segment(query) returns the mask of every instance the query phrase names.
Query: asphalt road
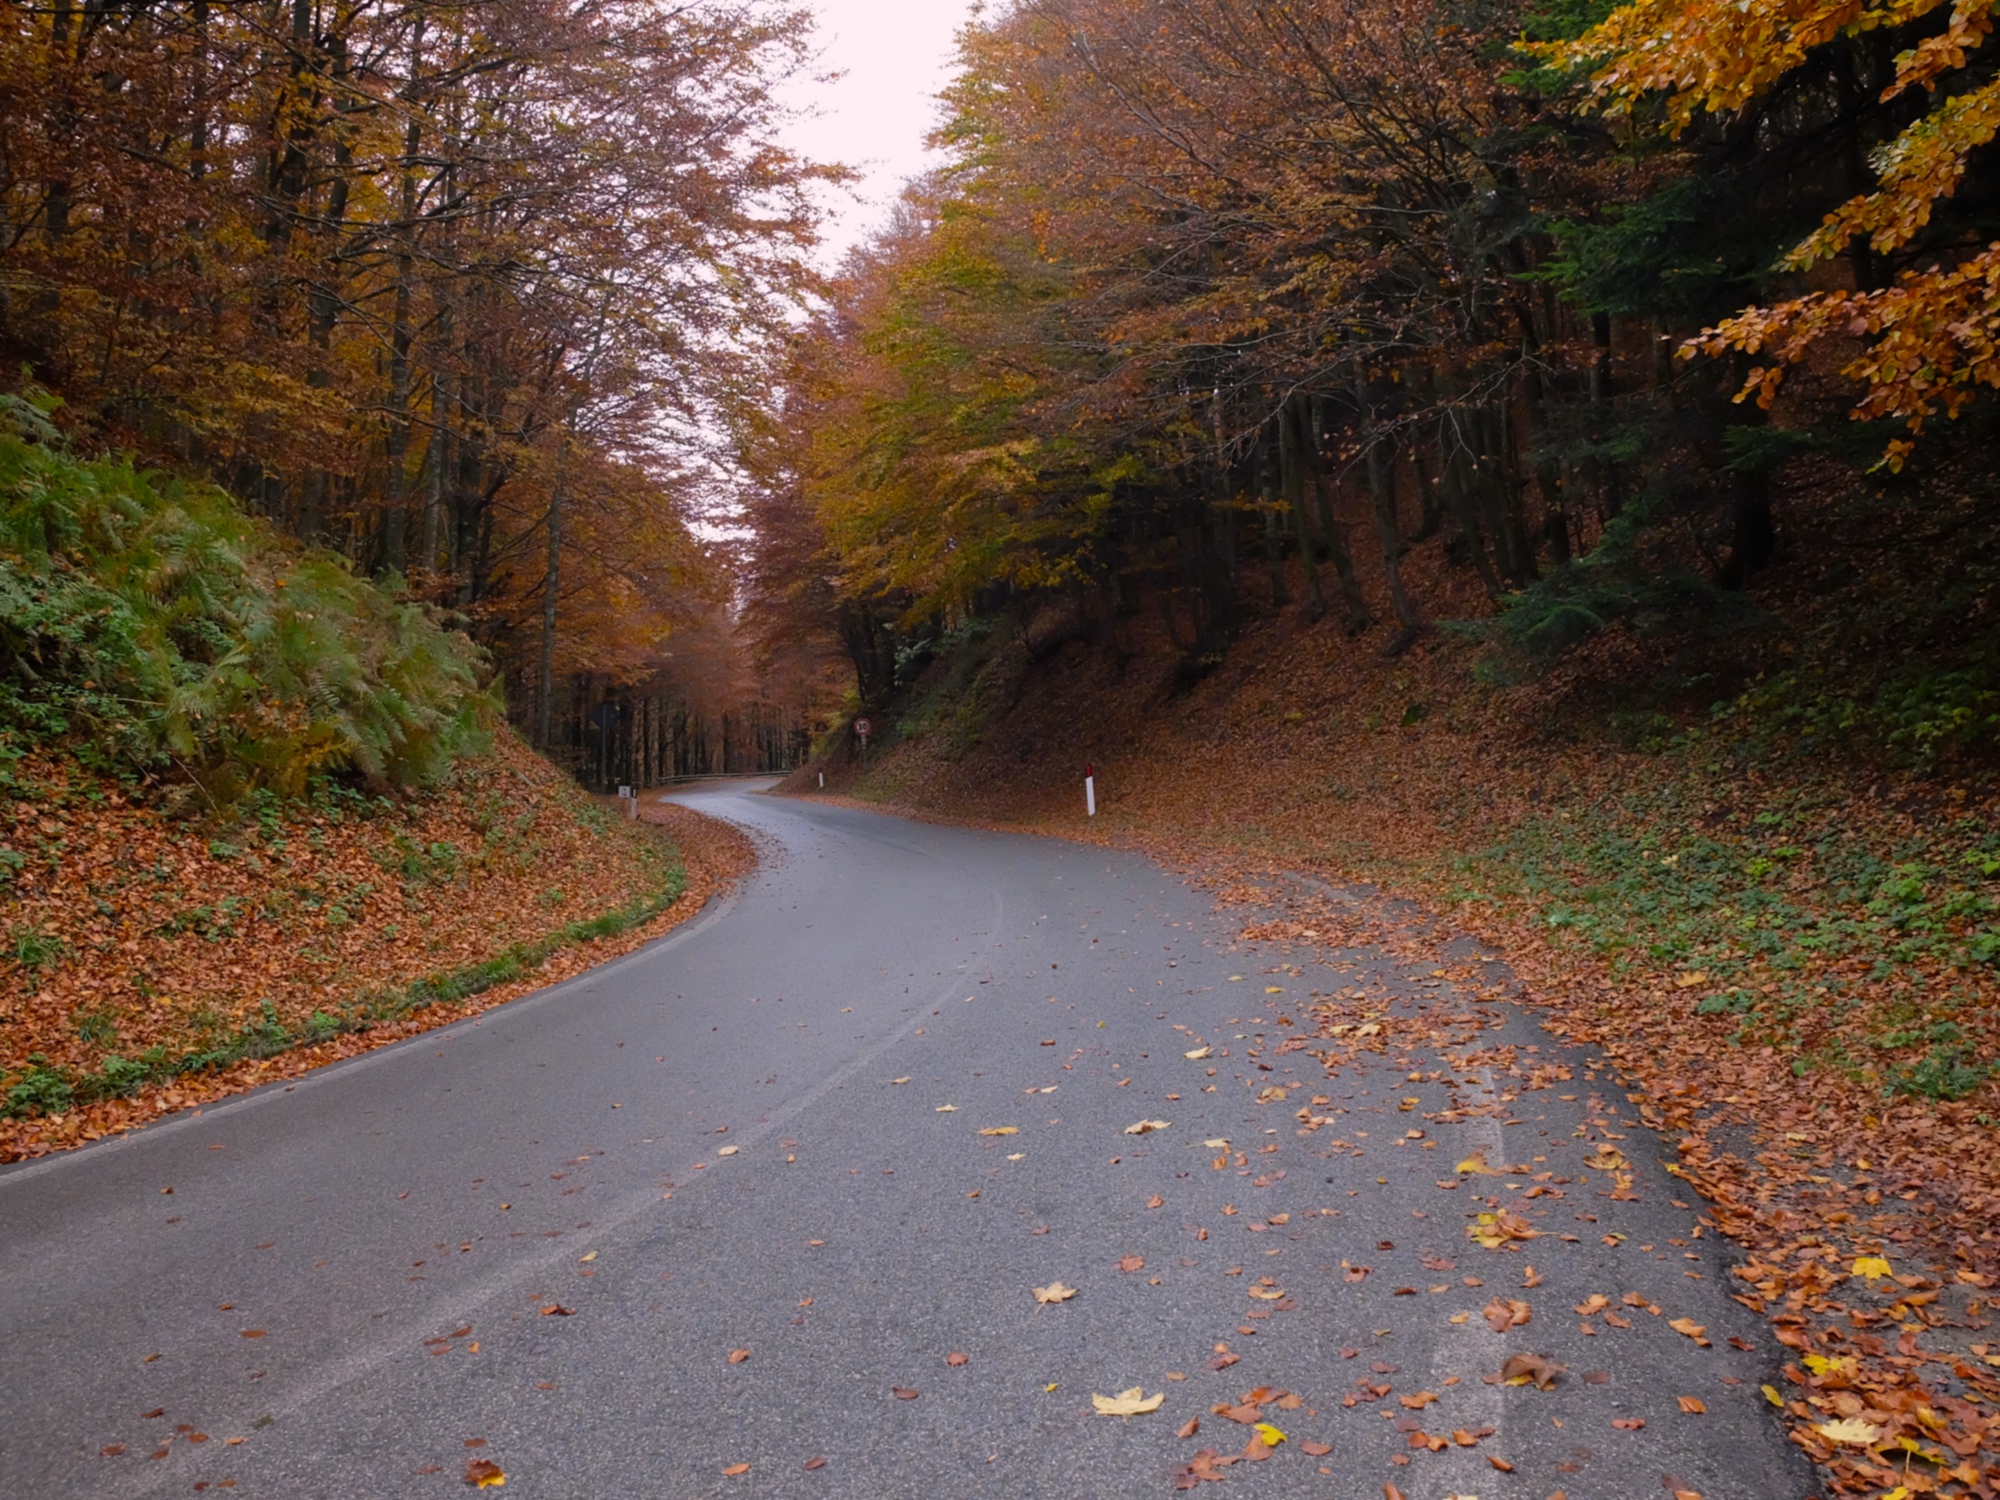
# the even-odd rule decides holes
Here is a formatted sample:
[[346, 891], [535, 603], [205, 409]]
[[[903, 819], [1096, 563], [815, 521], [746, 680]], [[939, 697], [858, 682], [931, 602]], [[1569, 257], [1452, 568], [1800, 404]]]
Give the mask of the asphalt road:
[[[1671, 1146], [1637, 1127], [1619, 1089], [1507, 1002], [1480, 1004], [1371, 951], [1318, 954], [1237, 945], [1245, 919], [1146, 860], [1057, 842], [943, 828], [757, 794], [737, 786], [684, 797], [757, 832], [765, 862], [739, 895], [643, 952], [470, 1021], [107, 1144], [0, 1173], [0, 1495], [443, 1496], [464, 1493], [469, 1460], [498, 1464], [511, 1496], [1083, 1497], [1167, 1495], [1195, 1450], [1241, 1451], [1252, 1429], [1210, 1411], [1264, 1385], [1298, 1395], [1263, 1412], [1289, 1438], [1270, 1459], [1226, 1468], [1221, 1488], [1251, 1495], [1494, 1500], [1699, 1494], [1707, 1500], [1791, 1500], [1814, 1487], [1758, 1391], [1778, 1362], [1761, 1322], [1728, 1299], [1727, 1247], [1672, 1201]], [[1312, 1052], [1277, 1049], [1308, 990], [1384, 984], [1403, 997], [1398, 1017], [1465, 1013], [1482, 1046], [1511, 1040], [1574, 1081], [1534, 1090], [1397, 1045], [1329, 1078]], [[1497, 1252], [1465, 1237], [1481, 1191], [1532, 1218], [1541, 1237]], [[1549, 1391], [1485, 1383], [1515, 1350], [1536, 1350], [1571, 1368]], [[1636, 1166], [1632, 1202], [1576, 1163], [1610, 1137]], [[1529, 1173], [1439, 1188], [1470, 1153], [1552, 1174], [1528, 1202]], [[1164, 1405], [1131, 1419], [1095, 1414], [1090, 1398], [1138, 1387]], [[1497, 1335], [1480, 1312], [1494, 1294], [1528, 1303], [1530, 1323]], [[1629, 1329], [1572, 1313], [1598, 1292]], [[1079, 1294], [1043, 1307], [1030, 1290], [1060, 1280]], [[1667, 1326], [1680, 1317], [1706, 1328], [1707, 1348]], [[1284, 1104], [1255, 1101], [1273, 1083], [1300, 1087]]]

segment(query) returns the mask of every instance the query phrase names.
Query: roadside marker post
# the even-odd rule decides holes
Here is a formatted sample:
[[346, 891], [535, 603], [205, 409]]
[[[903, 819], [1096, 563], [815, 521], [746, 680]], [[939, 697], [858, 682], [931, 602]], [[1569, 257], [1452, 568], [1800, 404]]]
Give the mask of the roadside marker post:
[[825, 785], [824, 771], [818, 772], [818, 788], [824, 791]]
[[1096, 809], [1093, 766], [1087, 763], [1084, 782], [1086, 797], [1087, 816], [1094, 818], [1096, 814]]
[[638, 817], [638, 804], [639, 800], [632, 786], [628, 785], [621, 785], [618, 790], [618, 795], [621, 801], [629, 804], [629, 819], [636, 821]]

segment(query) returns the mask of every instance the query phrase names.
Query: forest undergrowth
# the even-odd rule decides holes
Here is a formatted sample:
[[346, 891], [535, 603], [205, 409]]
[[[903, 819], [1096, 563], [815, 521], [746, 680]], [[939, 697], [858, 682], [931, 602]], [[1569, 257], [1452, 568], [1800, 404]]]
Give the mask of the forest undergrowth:
[[[1795, 1437], [1842, 1493], [1994, 1493], [1975, 1457], [2000, 1390], [2000, 1340], [1982, 1342], [2000, 1261], [2000, 796], [1991, 765], [1949, 742], [1955, 704], [1985, 701], [1924, 653], [1975, 618], [1986, 587], [1975, 563], [1967, 597], [1930, 597], [1899, 582], [1893, 550], [1852, 583], [1835, 545], [1805, 574], [1782, 570], [1756, 600], [1766, 625], [1722, 636], [1606, 630], [1541, 673], [1518, 675], [1488, 630], [1437, 630], [1400, 657], [1383, 654], [1391, 626], [1357, 642], [1294, 611], [1262, 611], [1215, 670], [1191, 685], [1165, 631], [1142, 609], [1035, 662], [1008, 620], [968, 634], [905, 690], [882, 750], [828, 754], [830, 791], [920, 814], [1139, 848], [1193, 873], [1229, 901], [1277, 902], [1285, 917], [1245, 936], [1323, 946], [1381, 944], [1474, 985], [1476, 970], [1441, 956], [1444, 936], [1469, 932], [1502, 954], [1548, 1029], [1603, 1056], [1721, 1227], [1742, 1246], [1738, 1298], [1770, 1316], [1792, 1359], [1781, 1391]], [[1436, 548], [1415, 548], [1404, 565], [1419, 589], [1482, 612]], [[1094, 767], [1100, 816], [1084, 818], [1084, 766]], [[1872, 1440], [1842, 1444], [1838, 1422], [1866, 1418]], [[1357, 904], [1297, 875], [1365, 893]]]

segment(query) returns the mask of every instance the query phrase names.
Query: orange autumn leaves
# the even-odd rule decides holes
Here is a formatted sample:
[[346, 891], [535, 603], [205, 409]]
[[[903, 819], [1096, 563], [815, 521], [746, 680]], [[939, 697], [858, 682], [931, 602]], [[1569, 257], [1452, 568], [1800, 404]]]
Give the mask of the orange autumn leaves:
[[[1933, 415], [1956, 416], [1982, 387], [2000, 386], [2000, 243], [1969, 253], [1946, 249], [1926, 268], [1907, 270], [1888, 287], [1816, 291], [1766, 307], [1753, 307], [1707, 330], [1688, 348], [1765, 357], [1738, 394], [1770, 407], [1788, 371], [1825, 345], [1862, 348], [1846, 359], [1842, 373], [1865, 387], [1855, 417], [1900, 419], [1914, 436]], [[1944, 0], [1632, 0], [1575, 40], [1528, 48], [1561, 65], [1589, 68], [1591, 93], [1609, 113], [1627, 114], [1648, 99], [1664, 99], [1668, 127], [1677, 135], [1701, 112], [1725, 115], [1755, 100], [1808, 63], [1815, 50], [1867, 32], [1905, 27], [1947, 7]], [[1954, 90], [1947, 75], [1963, 70], [1993, 31], [1991, 6], [1954, 4], [1943, 28], [1897, 54], [1884, 102], [1916, 89], [1930, 90], [1931, 102], [1900, 134], [1873, 153], [1878, 187], [1843, 203], [1787, 256], [1787, 268], [1800, 271], [1830, 259], [1860, 239], [1877, 255], [1913, 246], [1931, 223], [1937, 202], [1955, 195], [1968, 170], [1970, 156], [2000, 132], [2000, 80]], [[1888, 462], [1898, 468], [1913, 442], [1892, 442]]]

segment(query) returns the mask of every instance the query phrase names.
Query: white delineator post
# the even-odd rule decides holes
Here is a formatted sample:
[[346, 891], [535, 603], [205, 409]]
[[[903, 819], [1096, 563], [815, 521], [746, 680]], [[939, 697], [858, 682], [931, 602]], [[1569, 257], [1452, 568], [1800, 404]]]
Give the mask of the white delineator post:
[[1095, 818], [1096, 814], [1093, 767], [1087, 763], [1084, 783], [1086, 799], [1087, 816]]
[[825, 785], [824, 772], [820, 771], [818, 774], [818, 787], [823, 790]]

